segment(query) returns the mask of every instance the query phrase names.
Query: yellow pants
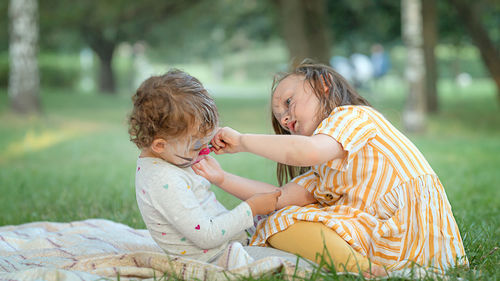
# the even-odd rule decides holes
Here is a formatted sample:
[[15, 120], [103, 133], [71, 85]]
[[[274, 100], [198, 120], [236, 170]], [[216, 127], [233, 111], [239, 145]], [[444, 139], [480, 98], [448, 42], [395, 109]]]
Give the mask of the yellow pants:
[[285, 251], [289, 252], [319, 263], [323, 257], [325, 262], [329, 265], [334, 264], [336, 272], [352, 272], [356, 273], [368, 271], [370, 268], [370, 261], [355, 250], [334, 231], [323, 224], [319, 222], [313, 222], [299, 221], [294, 224], [283, 231], [275, 234], [268, 238], [267, 242], [273, 247]]

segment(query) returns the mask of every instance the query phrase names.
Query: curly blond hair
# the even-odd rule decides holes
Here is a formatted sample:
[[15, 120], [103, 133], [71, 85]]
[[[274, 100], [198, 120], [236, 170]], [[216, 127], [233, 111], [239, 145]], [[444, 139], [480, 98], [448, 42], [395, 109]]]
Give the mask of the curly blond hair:
[[141, 84], [132, 98], [133, 104], [133, 109], [128, 119], [130, 140], [140, 149], [150, 146], [155, 138], [176, 139], [186, 136], [190, 134], [195, 137], [203, 137], [207, 135], [217, 128], [218, 124], [218, 113], [215, 103], [199, 80], [180, 70], [174, 69], [163, 75], [150, 77]]

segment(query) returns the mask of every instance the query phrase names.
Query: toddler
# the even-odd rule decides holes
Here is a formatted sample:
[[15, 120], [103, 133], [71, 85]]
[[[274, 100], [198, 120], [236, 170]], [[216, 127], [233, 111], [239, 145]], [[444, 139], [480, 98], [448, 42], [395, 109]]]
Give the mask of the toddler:
[[[241, 246], [248, 243], [248, 236], [245, 230], [254, 226], [253, 216], [267, 214], [275, 209], [280, 190], [274, 190], [244, 198], [243, 202], [230, 211], [218, 202], [207, 180], [193, 172], [191, 166], [204, 158], [210, 152], [208, 145], [218, 127], [218, 115], [216, 105], [198, 79], [178, 70], [172, 70], [163, 75], [151, 77], [142, 83], [133, 97], [133, 109], [129, 119], [129, 132], [131, 141], [135, 143], [140, 150], [140, 155], [137, 161], [136, 177], [135, 181], [137, 202], [144, 221], [152, 237], [167, 254], [181, 256], [208, 262], [215, 262], [228, 268], [242, 265], [253, 261]], [[228, 260], [230, 264], [222, 264]]]

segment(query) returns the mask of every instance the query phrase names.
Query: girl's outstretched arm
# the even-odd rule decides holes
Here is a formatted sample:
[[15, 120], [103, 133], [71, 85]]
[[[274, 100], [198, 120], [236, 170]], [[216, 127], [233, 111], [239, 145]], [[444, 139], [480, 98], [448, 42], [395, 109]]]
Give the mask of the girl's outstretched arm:
[[294, 166], [311, 166], [325, 163], [333, 159], [341, 158], [345, 157], [347, 152], [343, 149], [342, 145], [333, 138], [329, 136], [321, 134], [311, 136], [293, 135], [273, 135], [251, 134], [242, 134], [228, 127], [224, 127], [219, 130], [212, 141], [213, 149], [216, 154], [242, 152], [250, 152], [281, 163]]
[[[215, 159], [209, 156], [208, 155], [205, 159], [192, 166], [193, 170], [199, 175], [204, 177], [212, 183], [241, 200], [247, 200], [254, 195], [258, 193], [269, 193], [278, 188], [274, 185], [234, 175], [223, 170]], [[313, 195], [303, 187], [294, 183], [288, 183], [281, 188], [282, 191], [277, 203], [277, 209], [280, 209], [286, 206], [292, 205], [303, 206], [308, 204], [317, 202]]]

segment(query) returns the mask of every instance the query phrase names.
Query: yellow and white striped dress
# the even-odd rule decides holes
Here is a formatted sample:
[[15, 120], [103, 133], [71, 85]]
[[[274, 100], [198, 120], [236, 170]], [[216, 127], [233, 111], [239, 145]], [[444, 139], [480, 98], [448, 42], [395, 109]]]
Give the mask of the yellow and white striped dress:
[[468, 264], [460, 234], [444, 189], [435, 173], [415, 145], [386, 120], [378, 111], [366, 106], [342, 106], [334, 109], [330, 115], [319, 125], [313, 134], [325, 134], [331, 136], [341, 144], [348, 154], [344, 159], [332, 160], [324, 164], [315, 166], [310, 170], [292, 180], [312, 193], [319, 202], [302, 207], [292, 206], [283, 208], [259, 223], [250, 245], [266, 246], [266, 240], [272, 235], [284, 230], [298, 220], [320, 222], [335, 231], [357, 251], [370, 259], [374, 263], [385, 266], [390, 270], [398, 270], [410, 266], [414, 263], [443, 270], [458, 264], [464, 265]]

